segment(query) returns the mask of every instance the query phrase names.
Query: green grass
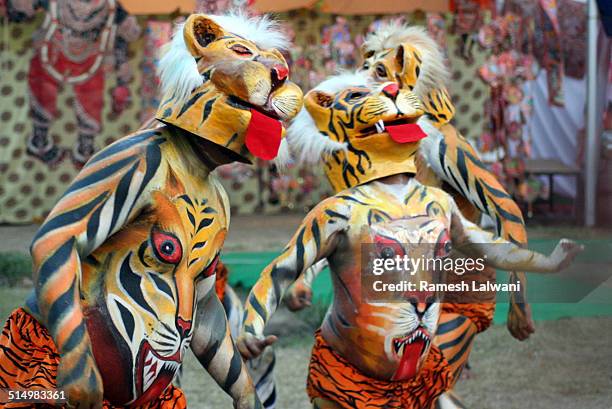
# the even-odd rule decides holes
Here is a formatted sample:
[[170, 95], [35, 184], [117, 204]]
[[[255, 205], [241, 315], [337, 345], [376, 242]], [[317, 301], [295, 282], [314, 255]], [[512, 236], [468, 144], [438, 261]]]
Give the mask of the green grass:
[[12, 252], [0, 252], [0, 284], [12, 286], [22, 283], [23, 279], [31, 278], [32, 274], [32, 266], [31, 259], [28, 255]]

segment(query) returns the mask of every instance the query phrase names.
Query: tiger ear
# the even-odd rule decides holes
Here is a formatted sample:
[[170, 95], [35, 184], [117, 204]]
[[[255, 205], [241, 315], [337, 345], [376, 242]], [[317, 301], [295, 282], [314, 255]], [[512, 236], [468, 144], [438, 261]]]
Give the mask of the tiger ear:
[[362, 45], [361, 49], [363, 60], [365, 60], [371, 57], [375, 54], [375, 51], [367, 48], [365, 45]]
[[329, 94], [322, 91], [316, 90], [312, 90], [308, 92], [304, 98], [304, 105], [309, 113], [313, 118], [317, 118], [321, 115], [325, 113], [332, 104], [334, 100], [334, 95]]
[[403, 72], [405, 65], [405, 50], [403, 45], [399, 45], [397, 49], [395, 59], [397, 64], [399, 68], [399, 72]]
[[193, 56], [201, 56], [204, 50], [208, 45], [222, 37], [226, 33], [221, 26], [220, 26], [207, 16], [204, 14], [191, 14], [185, 23], [183, 31], [186, 46]]
[[305, 98], [305, 105], [309, 106], [310, 105], [314, 107], [329, 108], [332, 104], [334, 100], [334, 95], [329, 94], [322, 91], [317, 90], [313, 90], [308, 92]]
[[397, 76], [403, 88], [405, 86], [411, 90], [413, 90], [417, 83], [420, 76], [421, 67], [423, 59], [420, 51], [416, 48], [407, 43], [405, 43], [400, 45], [397, 49], [395, 57], [396, 64], [400, 67], [398, 71], [400, 74]]

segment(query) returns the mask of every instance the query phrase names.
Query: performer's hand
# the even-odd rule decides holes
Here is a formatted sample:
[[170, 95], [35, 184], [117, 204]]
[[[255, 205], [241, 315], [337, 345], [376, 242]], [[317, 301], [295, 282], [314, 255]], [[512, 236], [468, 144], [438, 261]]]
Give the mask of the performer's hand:
[[312, 305], [313, 292], [311, 288], [307, 286], [300, 282], [296, 282], [287, 292], [284, 298], [284, 302], [291, 311], [298, 311], [303, 309]]
[[507, 320], [507, 327], [512, 336], [518, 340], [521, 341], [528, 339], [535, 331], [535, 325], [532, 316], [531, 306], [527, 303], [519, 304], [513, 303], [515, 304], [510, 304]]
[[557, 272], [561, 271], [568, 267], [573, 261], [578, 253], [584, 250], [584, 246], [578, 243], [571, 240], [565, 239], [561, 239], [553, 251], [550, 257], [555, 263]]
[[115, 114], [120, 114], [126, 109], [131, 98], [131, 93], [128, 87], [124, 85], [117, 85], [112, 91], [112, 109]]
[[258, 357], [263, 351], [266, 347], [272, 344], [277, 341], [277, 337], [273, 335], [265, 337], [258, 337], [250, 333], [245, 332], [237, 339], [236, 344], [239, 351], [244, 359], [252, 359]]
[[57, 374], [57, 389], [66, 392], [68, 401], [68, 408], [91, 409], [101, 409], [103, 404], [103, 386], [101, 377], [97, 368], [92, 354], [88, 352], [84, 358], [84, 364], [82, 368], [78, 367], [82, 357], [74, 357], [77, 359], [70, 359], [71, 362], [78, 362], [76, 367], [73, 365], [67, 366], [68, 360], [63, 358], [60, 361]]

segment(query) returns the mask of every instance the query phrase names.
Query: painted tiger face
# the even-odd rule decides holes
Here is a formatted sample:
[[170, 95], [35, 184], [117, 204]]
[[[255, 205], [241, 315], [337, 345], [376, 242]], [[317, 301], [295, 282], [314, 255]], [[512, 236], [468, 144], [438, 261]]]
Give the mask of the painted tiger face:
[[[289, 69], [284, 57], [277, 49], [263, 47], [268, 45], [283, 44], [284, 40], [276, 42], [272, 39], [261, 39], [267, 35], [274, 37], [279, 35], [266, 19], [248, 18], [241, 16], [208, 16], [195, 13], [188, 18], [182, 30], [173, 41], [170, 49], [160, 63], [162, 87], [166, 92], [157, 114], [157, 118], [205, 138], [233, 151], [248, 160], [251, 154], [263, 159], [273, 159], [278, 152], [284, 130], [282, 122], [293, 118], [300, 110], [302, 103], [302, 93], [298, 86], [289, 81]], [[254, 40], [248, 38], [249, 33], [260, 39]]]
[[406, 90], [402, 90], [394, 83], [388, 83], [381, 87], [362, 87], [358, 86], [347, 88], [333, 95], [322, 91], [314, 90], [308, 93], [305, 99], [305, 105], [320, 130], [336, 130], [328, 135], [339, 142], [353, 141], [370, 137], [379, 138], [390, 138], [399, 143], [413, 142], [420, 139], [420, 129], [416, 123], [423, 112], [419, 101], [415, 94]]
[[[388, 312], [389, 322], [384, 341], [384, 352], [389, 362], [393, 362], [396, 369], [392, 379], [400, 381], [413, 378], [420, 370], [426, 359], [432, 341], [436, 333], [440, 310], [439, 295], [432, 291], [418, 289], [421, 280], [429, 283], [440, 282], [443, 278], [441, 270], [437, 270], [434, 263], [428, 264], [423, 263], [413, 264], [411, 270], [392, 271], [385, 272], [386, 282], [409, 282], [414, 284], [416, 289], [394, 294], [395, 302]], [[368, 239], [372, 244], [373, 257], [380, 259], [403, 259], [407, 256], [411, 261], [442, 259], [450, 253], [450, 239], [447, 223], [442, 217], [431, 215], [421, 215], [375, 223], [370, 226]], [[391, 273], [393, 278], [389, 279]]]
[[421, 129], [417, 122], [424, 112], [416, 95], [408, 89], [401, 89], [394, 83], [387, 83], [379, 86], [359, 85], [345, 87], [334, 93], [318, 89], [309, 92], [305, 98], [305, 107], [313, 122], [317, 132], [328, 141], [332, 141], [337, 147], [329, 154], [322, 157], [326, 165], [326, 173], [333, 187], [338, 191], [378, 178], [398, 173], [415, 172], [413, 157], [418, 147], [417, 142], [427, 135]]
[[[91, 337], [94, 354], [104, 382], [105, 397], [114, 404], [139, 406], [157, 397], [172, 381], [180, 366], [191, 340], [196, 309], [196, 287], [200, 282], [210, 288], [214, 285], [214, 274], [218, 251], [225, 237], [224, 215], [213, 199], [199, 204], [195, 199], [173, 199], [160, 192], [154, 192], [155, 211], [136, 225], [118, 232], [93, 253], [83, 264], [83, 294], [88, 331]], [[200, 230], [192, 231], [184, 227], [192, 225], [182, 211], [188, 212], [196, 225], [203, 226]]]

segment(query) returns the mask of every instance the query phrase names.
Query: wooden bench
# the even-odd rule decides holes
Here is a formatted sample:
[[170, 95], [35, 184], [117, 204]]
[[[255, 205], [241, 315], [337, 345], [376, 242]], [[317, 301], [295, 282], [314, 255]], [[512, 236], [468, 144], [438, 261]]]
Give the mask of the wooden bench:
[[[566, 164], [557, 159], [527, 159], [525, 162], [525, 172], [529, 175], [544, 175], [548, 176], [549, 186], [549, 206], [551, 213], [554, 209], [554, 201], [553, 197], [554, 179], [554, 175], [569, 176], [573, 176], [577, 178], [581, 175], [581, 170], [578, 166]], [[576, 194], [578, 195], [578, 185]]]

